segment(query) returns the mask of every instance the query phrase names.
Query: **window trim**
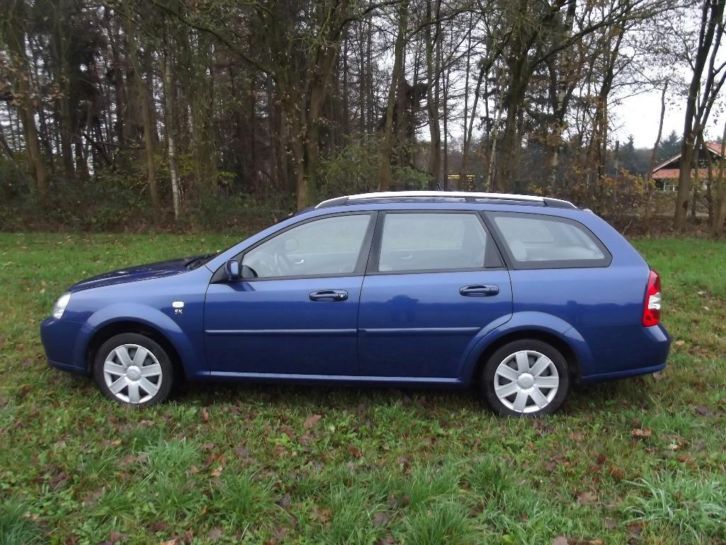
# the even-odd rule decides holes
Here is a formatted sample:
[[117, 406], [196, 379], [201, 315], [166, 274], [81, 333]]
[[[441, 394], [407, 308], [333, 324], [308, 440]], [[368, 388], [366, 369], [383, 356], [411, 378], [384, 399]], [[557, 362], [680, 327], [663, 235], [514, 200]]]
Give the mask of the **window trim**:
[[[613, 258], [611, 252], [594, 232], [580, 221], [562, 216], [538, 213], [498, 211], [481, 211], [481, 215], [495, 239], [509, 269], [514, 270], [570, 269], [593, 268], [606, 268], [610, 266]], [[593, 260], [586, 259], [568, 260], [520, 261], [514, 258], [503, 234], [496, 223], [495, 217], [521, 217], [523, 216], [532, 217], [536, 219], [542, 219], [569, 224], [581, 229], [585, 235], [589, 237], [603, 254], [604, 258]]]
[[[503, 256], [496, 241], [486, 223], [478, 211], [474, 210], [431, 209], [425, 208], [423, 209], [388, 210], [380, 210], [378, 216], [365, 272], [365, 276], [424, 274], [430, 274], [460, 272], [473, 272], [482, 271], [505, 270], [506, 266]], [[415, 214], [458, 214], [475, 215], [492, 245], [500, 264], [496, 266], [486, 266], [486, 248], [485, 252], [485, 263], [480, 267], [432, 269], [418, 269], [395, 271], [378, 271], [383, 230], [385, 219], [388, 214], [392, 215]]]
[[[276, 237], [296, 228], [315, 221], [340, 217], [353, 216], [369, 216], [369, 221], [357, 259], [354, 270], [349, 273], [339, 273], [308, 275], [280, 276], [258, 278], [243, 278], [238, 282], [259, 282], [293, 280], [324, 278], [356, 277], [365, 275], [365, 267], [369, 257], [372, 245], [371, 243], [377, 222], [378, 211], [365, 210], [333, 213], [315, 216], [293, 224], [271, 234], [235, 255], [231, 260], [237, 260], [241, 264], [246, 254]], [[214, 273], [211, 283], [226, 283], [225, 263]]]

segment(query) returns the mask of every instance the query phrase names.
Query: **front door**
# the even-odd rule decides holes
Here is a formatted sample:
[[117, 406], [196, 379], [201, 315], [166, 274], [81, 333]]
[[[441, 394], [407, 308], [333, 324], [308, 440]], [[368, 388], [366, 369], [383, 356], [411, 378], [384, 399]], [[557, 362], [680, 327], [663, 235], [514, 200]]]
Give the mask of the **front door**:
[[205, 341], [207, 362], [213, 375], [270, 378], [280, 375], [303, 378], [314, 378], [321, 375], [358, 375], [357, 352], [357, 319], [364, 269], [372, 234], [372, 213], [354, 213], [316, 218], [294, 226], [263, 241], [240, 256], [245, 279], [235, 282], [211, 283], [208, 289], [205, 308]]
[[490, 323], [508, 317], [512, 311], [512, 296], [509, 276], [496, 247], [477, 212], [454, 212], [416, 211], [412, 212], [388, 212], [380, 218], [382, 225], [378, 230], [370, 267], [363, 284], [359, 320], [359, 345], [362, 374], [373, 377], [394, 377], [446, 382], [460, 378], [463, 357], [473, 338]]

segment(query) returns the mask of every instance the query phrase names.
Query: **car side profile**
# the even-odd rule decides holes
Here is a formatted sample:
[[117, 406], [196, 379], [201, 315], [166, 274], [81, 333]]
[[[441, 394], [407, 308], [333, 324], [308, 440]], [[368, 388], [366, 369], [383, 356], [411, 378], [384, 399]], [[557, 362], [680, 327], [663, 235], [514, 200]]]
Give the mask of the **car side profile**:
[[573, 384], [616, 379], [660, 371], [666, 363], [671, 338], [660, 322], [660, 279], [622, 235], [595, 214], [561, 200], [532, 196], [460, 192], [386, 192], [347, 196], [329, 200], [294, 215], [217, 254], [144, 265], [107, 273], [75, 284], [56, 303], [51, 316], [41, 324], [41, 336], [50, 365], [62, 370], [93, 376], [104, 395], [120, 403], [145, 406], [165, 401], [177, 380], [242, 380], [456, 387], [475, 386], [494, 411], [503, 415], [537, 415], [555, 412], [565, 400]]

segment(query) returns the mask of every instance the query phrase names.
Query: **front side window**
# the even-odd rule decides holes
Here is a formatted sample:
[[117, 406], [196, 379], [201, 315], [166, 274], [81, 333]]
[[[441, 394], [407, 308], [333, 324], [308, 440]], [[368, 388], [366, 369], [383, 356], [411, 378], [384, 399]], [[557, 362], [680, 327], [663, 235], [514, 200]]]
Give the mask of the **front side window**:
[[534, 214], [516, 213], [491, 213], [494, 224], [499, 232], [515, 264], [520, 268], [575, 267], [607, 266], [611, 258], [604, 246], [588, 229], [578, 222], [564, 218]]
[[245, 254], [242, 261], [242, 265], [252, 270], [252, 275], [261, 278], [271, 278], [351, 274], [355, 272], [361, 250], [364, 243], [371, 218], [370, 213], [329, 217], [311, 221], [292, 228], [262, 243]]
[[499, 257], [478, 216], [473, 213], [389, 213], [384, 216], [378, 263], [378, 272], [405, 272], [479, 269], [488, 266], [500, 266]]

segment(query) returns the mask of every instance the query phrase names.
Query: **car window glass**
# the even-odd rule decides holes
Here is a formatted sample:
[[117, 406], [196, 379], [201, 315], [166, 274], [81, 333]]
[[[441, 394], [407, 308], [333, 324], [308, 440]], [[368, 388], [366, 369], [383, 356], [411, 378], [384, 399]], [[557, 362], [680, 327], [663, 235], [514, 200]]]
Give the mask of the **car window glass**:
[[607, 256], [590, 232], [577, 223], [554, 217], [523, 214], [502, 215], [494, 214], [494, 221], [514, 260], [521, 263], [572, 262], [600, 262], [607, 260]]
[[385, 215], [381, 239], [378, 268], [378, 272], [425, 271], [483, 268], [487, 253], [488, 236], [480, 220], [474, 213], [392, 213]]
[[312, 276], [321, 275], [350, 274], [354, 272], [370, 220], [370, 214], [360, 214], [331, 217], [312, 221], [290, 229], [259, 245], [245, 254], [241, 265], [251, 268], [259, 278]]

